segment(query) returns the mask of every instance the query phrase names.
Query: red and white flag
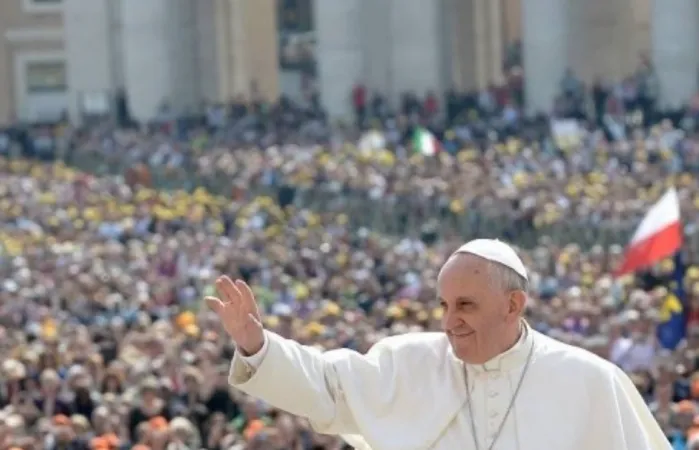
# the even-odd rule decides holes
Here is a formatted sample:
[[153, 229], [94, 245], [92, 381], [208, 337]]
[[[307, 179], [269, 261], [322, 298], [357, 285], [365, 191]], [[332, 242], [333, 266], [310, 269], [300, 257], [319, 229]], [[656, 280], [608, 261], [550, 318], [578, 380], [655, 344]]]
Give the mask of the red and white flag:
[[679, 199], [675, 188], [670, 188], [649, 210], [639, 225], [626, 249], [622, 263], [614, 274], [618, 276], [637, 271], [639, 269], [651, 266], [671, 256], [680, 249], [683, 239], [683, 229], [680, 218]]

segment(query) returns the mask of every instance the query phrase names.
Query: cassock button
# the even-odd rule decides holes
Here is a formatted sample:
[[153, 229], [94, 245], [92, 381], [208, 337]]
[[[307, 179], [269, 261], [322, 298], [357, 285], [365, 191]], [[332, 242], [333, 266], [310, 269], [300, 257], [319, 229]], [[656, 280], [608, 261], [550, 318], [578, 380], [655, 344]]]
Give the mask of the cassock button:
[[490, 413], [490, 417], [493, 418], [497, 417], [498, 415], [499, 414], [495, 411], [491, 411]]
[[499, 394], [495, 391], [490, 391], [489, 393], [489, 397], [492, 398], [499, 396], [497, 395]]

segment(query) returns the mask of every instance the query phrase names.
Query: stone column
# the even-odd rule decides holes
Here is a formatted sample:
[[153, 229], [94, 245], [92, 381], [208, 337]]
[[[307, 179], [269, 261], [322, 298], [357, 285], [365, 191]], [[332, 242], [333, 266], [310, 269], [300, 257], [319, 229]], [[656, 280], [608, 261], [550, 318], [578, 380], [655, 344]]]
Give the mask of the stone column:
[[660, 94], [661, 106], [670, 107], [677, 107], [688, 102], [697, 91], [699, 72], [699, 2], [695, 0], [654, 0], [651, 11], [652, 58], [660, 86]]
[[197, 0], [196, 4], [197, 54], [197, 65], [199, 68], [198, 87], [202, 100], [209, 102], [214, 102], [221, 99], [220, 63], [217, 53], [218, 35], [219, 31], [217, 21], [218, 20], [216, 0]]
[[218, 91], [218, 99], [221, 101], [228, 101], [232, 98], [234, 94], [231, 81], [232, 66], [230, 30], [229, 18], [230, 16], [230, 4], [229, 0], [214, 0], [214, 21], [215, 43], [216, 77], [218, 81], [217, 89]]
[[474, 14], [474, 0], [449, 0], [448, 26], [452, 64], [451, 68], [452, 74], [452, 84], [459, 91], [475, 90], [478, 86], [477, 49], [476, 25], [478, 21]]
[[105, 96], [106, 100], [114, 93], [116, 86], [118, 69], [115, 65], [112, 42], [112, 35], [115, 31], [112, 25], [108, 0], [64, 0], [63, 6], [64, 28], [64, 40], [66, 59], [71, 62], [68, 66], [69, 105], [69, 113], [72, 119], [77, 120], [81, 118], [81, 109], [82, 97], [86, 95], [96, 95]]
[[504, 34], [504, 39], [507, 45], [512, 44], [520, 40], [522, 34], [521, 29], [521, 14], [522, 6], [520, 0], [503, 0], [502, 8], [503, 8]]
[[173, 14], [172, 9], [177, 7], [168, 0], [154, 0], [146, 2], [139, 0], [121, 0], [121, 31], [124, 62], [124, 81], [132, 114], [138, 120], [150, 120], [155, 116], [163, 102], [170, 102], [175, 89], [176, 80], [174, 72], [176, 68], [172, 60], [174, 55], [170, 35], [170, 21]]
[[568, 0], [522, 0], [522, 17], [523, 51], [525, 77], [525, 92], [527, 105], [530, 112], [549, 112], [559, 91], [560, 83], [568, 63], [567, 47], [568, 35]]
[[247, 44], [247, 37], [245, 31], [244, 0], [230, 0], [228, 23], [230, 27], [230, 47], [232, 63], [231, 68], [232, 69], [231, 80], [233, 95], [238, 96], [246, 97], [249, 90], [251, 81]]
[[172, 87], [168, 97], [169, 104], [175, 111], [189, 114], [197, 112], [200, 107], [201, 99], [200, 80], [202, 72], [198, 57], [199, 52], [198, 39], [198, 24], [196, 19], [197, 9], [196, 0], [166, 0], [170, 10], [166, 30], [168, 38], [167, 54], [169, 61], [169, 68], [171, 72]]
[[251, 84], [248, 89], [256, 88], [258, 94], [270, 101], [275, 101], [279, 95], [279, 62], [277, 28], [277, 0], [244, 0], [243, 17], [243, 24], [245, 31], [245, 49]]
[[476, 72], [476, 89], [483, 89], [487, 87], [489, 82], [489, 58], [488, 31], [489, 27], [488, 18], [488, 0], [471, 0], [473, 15], [471, 19], [474, 21], [473, 28], [473, 36], [475, 48], [475, 57], [473, 62]]
[[396, 93], [411, 91], [420, 96], [425, 95], [429, 91], [442, 92], [446, 87], [446, 82], [448, 78], [447, 67], [444, 56], [444, 5], [444, 0], [392, 0], [392, 4], [389, 31], [393, 41], [392, 64], [392, 80], [393, 88]]
[[651, 53], [651, 5], [654, 0], [631, 0], [631, 8], [633, 12], [634, 32], [634, 37], [636, 38], [638, 47], [639, 54], [645, 57], [650, 57]]
[[361, 21], [364, 76], [363, 81], [369, 90], [378, 91], [392, 99], [394, 93], [392, 80], [393, 76], [393, 63], [392, 65], [394, 43], [392, 34], [388, 32], [393, 4], [393, 0], [372, 0], [362, 2], [362, 17]]
[[319, 87], [322, 102], [328, 114], [333, 118], [352, 119], [351, 90], [356, 83], [363, 82], [363, 75], [362, 28], [362, 8], [363, 0], [323, 0], [314, 2], [314, 20], [316, 27]]
[[638, 68], [639, 54], [642, 44], [638, 36], [632, 0], [587, 0], [583, 2], [571, 1], [570, 6], [569, 63], [576, 76], [588, 84], [600, 76], [610, 81], [617, 82], [630, 75]]
[[489, 0], [487, 4], [488, 29], [489, 67], [489, 75], [487, 81], [488, 84], [493, 83], [499, 83], [503, 81], [503, 71], [502, 71], [504, 56], [504, 42], [503, 15], [502, 0]]

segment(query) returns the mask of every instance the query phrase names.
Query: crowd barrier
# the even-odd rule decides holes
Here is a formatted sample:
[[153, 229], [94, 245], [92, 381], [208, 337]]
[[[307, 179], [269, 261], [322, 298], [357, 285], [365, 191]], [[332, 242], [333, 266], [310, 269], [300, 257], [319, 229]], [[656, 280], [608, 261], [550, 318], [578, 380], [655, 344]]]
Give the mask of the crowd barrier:
[[[477, 237], [503, 238], [524, 248], [534, 247], [545, 239], [561, 244], [575, 243], [582, 247], [623, 245], [629, 240], [637, 224], [637, 220], [617, 222], [572, 219], [563, 219], [551, 224], [535, 224], [530, 220], [513, 216], [512, 211], [503, 211], [496, 214], [471, 208], [459, 213], [452, 212], [447, 204], [414, 196], [393, 197], [377, 199], [370, 198], [366, 191], [348, 190], [341, 193], [331, 191], [327, 185], [308, 187], [264, 185], [247, 185], [244, 194], [248, 199], [260, 196], [269, 196], [284, 203], [288, 202], [320, 213], [337, 214], [344, 213], [352, 227], [363, 227], [386, 234], [433, 239], [443, 236], [457, 237], [466, 240]], [[148, 180], [144, 183], [159, 189], [192, 189], [203, 187], [214, 193], [229, 196], [233, 193], [235, 180], [222, 175], [204, 176], [191, 169], [160, 166], [153, 167], [139, 166], [119, 156], [108, 157], [103, 154], [94, 152], [76, 154], [67, 152], [66, 163], [80, 170], [98, 175], [134, 175], [134, 171], [139, 171], [137, 176]], [[699, 251], [699, 236], [692, 235], [687, 237], [689, 249]]]

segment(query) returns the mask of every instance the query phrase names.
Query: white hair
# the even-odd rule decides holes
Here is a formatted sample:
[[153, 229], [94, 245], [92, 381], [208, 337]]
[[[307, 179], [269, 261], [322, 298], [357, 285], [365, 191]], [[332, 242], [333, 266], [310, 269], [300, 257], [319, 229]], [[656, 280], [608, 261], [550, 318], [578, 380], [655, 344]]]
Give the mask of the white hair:
[[504, 265], [494, 262], [488, 261], [488, 268], [491, 284], [496, 288], [505, 291], [512, 291], [519, 290], [528, 293], [528, 280], [512, 269]]

